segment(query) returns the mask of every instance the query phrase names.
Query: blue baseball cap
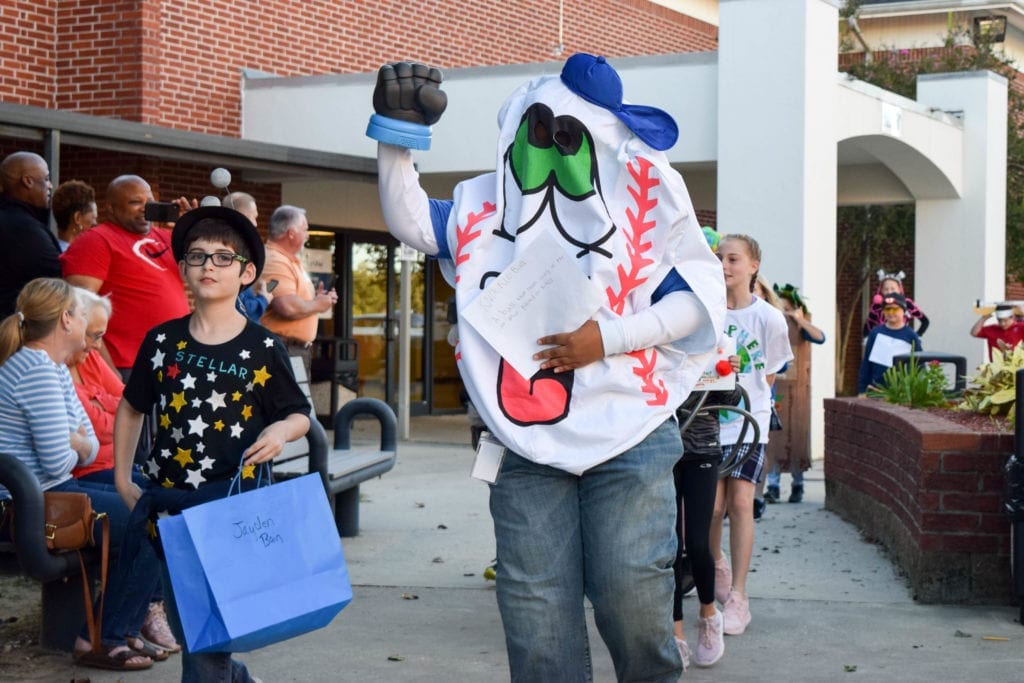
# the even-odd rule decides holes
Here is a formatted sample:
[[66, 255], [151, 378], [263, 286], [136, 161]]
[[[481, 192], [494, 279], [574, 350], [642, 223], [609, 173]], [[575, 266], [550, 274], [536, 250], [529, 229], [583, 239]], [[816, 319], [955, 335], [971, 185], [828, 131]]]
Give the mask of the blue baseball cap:
[[660, 109], [649, 106], [622, 104], [623, 89], [620, 77], [613, 67], [601, 56], [596, 56], [585, 53], [576, 53], [567, 60], [561, 73], [561, 81], [573, 92], [590, 103], [608, 110], [618, 118], [638, 137], [654, 149], [663, 151], [672, 147], [678, 139], [678, 127], [671, 115]]

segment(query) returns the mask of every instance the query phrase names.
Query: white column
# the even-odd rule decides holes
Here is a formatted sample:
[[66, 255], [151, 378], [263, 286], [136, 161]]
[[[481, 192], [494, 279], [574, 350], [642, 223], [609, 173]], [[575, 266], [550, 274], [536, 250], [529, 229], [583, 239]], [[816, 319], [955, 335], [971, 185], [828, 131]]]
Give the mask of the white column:
[[822, 398], [834, 396], [834, 376], [837, 143], [834, 133], [838, 12], [835, 4], [826, 0], [720, 0], [718, 135], [718, 226], [721, 231], [751, 234], [763, 247], [762, 272], [771, 283], [791, 283], [807, 296], [814, 323], [826, 332], [827, 344], [814, 347], [812, 366], [812, 455], [821, 457], [823, 444]]
[[1005, 292], [1005, 264], [1007, 89], [1006, 79], [990, 71], [919, 76], [917, 90], [917, 101], [950, 112], [962, 112], [964, 133], [963, 194], [960, 199], [918, 200], [916, 208], [914, 299], [928, 316], [931, 324], [923, 340], [924, 349], [960, 354], [967, 358], [969, 375], [985, 357], [985, 343], [969, 337], [969, 330], [977, 318], [971, 310], [974, 299], [1003, 299]]

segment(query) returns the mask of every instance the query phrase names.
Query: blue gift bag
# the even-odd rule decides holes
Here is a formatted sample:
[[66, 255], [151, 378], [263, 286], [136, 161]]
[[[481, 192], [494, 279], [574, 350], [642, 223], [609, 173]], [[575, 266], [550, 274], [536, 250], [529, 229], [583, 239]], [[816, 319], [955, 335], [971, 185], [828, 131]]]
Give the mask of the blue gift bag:
[[159, 519], [159, 529], [179, 615], [189, 652], [246, 652], [326, 626], [353, 598], [340, 540], [319, 475], [308, 475], [189, 508], [177, 515]]

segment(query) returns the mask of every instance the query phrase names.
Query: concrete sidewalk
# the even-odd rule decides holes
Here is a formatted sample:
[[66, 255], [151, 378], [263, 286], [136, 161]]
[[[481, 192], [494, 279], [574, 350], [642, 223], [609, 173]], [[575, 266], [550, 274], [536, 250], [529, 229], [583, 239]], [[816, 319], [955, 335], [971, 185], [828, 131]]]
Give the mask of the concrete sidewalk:
[[[356, 597], [326, 629], [279, 645], [240, 656], [265, 683], [281, 681], [491, 681], [508, 679], [506, 653], [492, 584], [481, 577], [495, 555], [485, 485], [468, 477], [472, 456], [464, 415], [414, 419], [411, 441], [400, 442], [398, 463], [392, 472], [362, 486], [361, 535], [343, 542]], [[684, 679], [696, 681], [965, 681], [1006, 682], [1024, 680], [1024, 632], [1014, 607], [929, 606], [914, 604], [905, 582], [879, 547], [862, 539], [856, 530], [825, 510], [822, 472], [811, 470], [804, 504], [773, 504], [757, 526], [750, 589], [753, 622], [744, 636], [726, 638], [726, 656], [712, 669], [691, 668]], [[139, 674], [118, 674], [61, 666], [47, 680], [67, 680], [72, 673], [99, 681], [179, 681], [178, 656]], [[610, 659], [591, 621], [595, 681], [615, 680]], [[695, 640], [696, 599], [685, 602], [690, 641]], [[353, 440], [365, 436], [357, 426]]]

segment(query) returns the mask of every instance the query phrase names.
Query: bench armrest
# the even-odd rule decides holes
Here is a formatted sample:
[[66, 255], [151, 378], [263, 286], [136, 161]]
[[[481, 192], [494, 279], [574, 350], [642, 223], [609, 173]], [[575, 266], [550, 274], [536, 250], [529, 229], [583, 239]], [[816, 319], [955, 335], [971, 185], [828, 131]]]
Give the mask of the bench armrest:
[[329, 474], [327, 468], [327, 464], [329, 449], [325, 430], [315, 416], [310, 417], [310, 428], [306, 434], [306, 438], [309, 450], [308, 459], [308, 472], [319, 474], [326, 492], [330, 495], [329, 484]]
[[334, 420], [334, 450], [347, 450], [351, 448], [350, 431], [352, 421], [358, 415], [370, 415], [376, 417], [380, 424], [380, 451], [397, 451], [397, 420], [395, 414], [386, 403], [378, 399], [366, 397], [360, 397], [352, 400], [345, 404], [336, 414]]
[[37, 480], [27, 466], [14, 456], [0, 453], [0, 484], [7, 489], [13, 499], [14, 521], [13, 529], [15, 554], [22, 569], [28, 576], [43, 583], [49, 582], [80, 571], [76, 553], [53, 554], [47, 549], [44, 536], [44, 514], [43, 493]]

